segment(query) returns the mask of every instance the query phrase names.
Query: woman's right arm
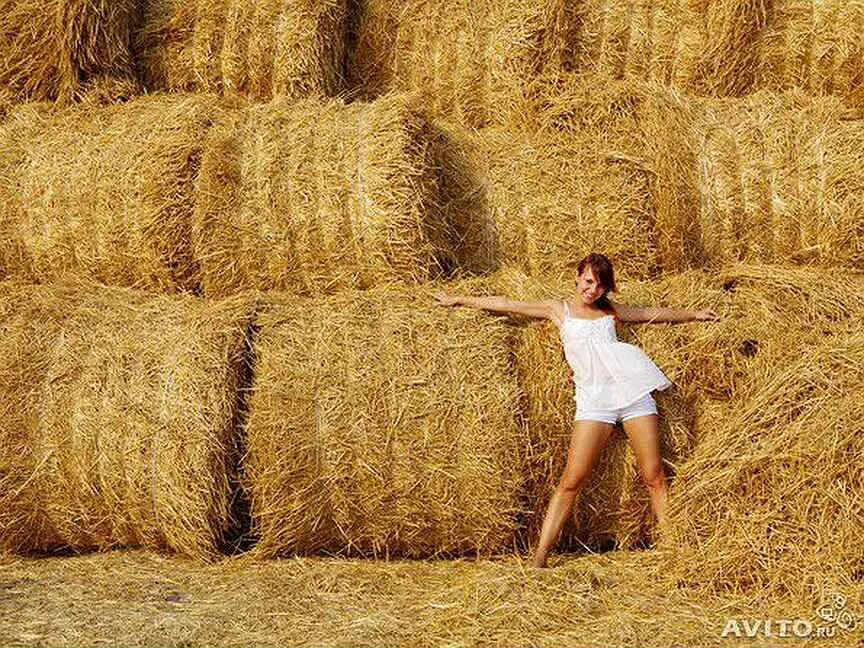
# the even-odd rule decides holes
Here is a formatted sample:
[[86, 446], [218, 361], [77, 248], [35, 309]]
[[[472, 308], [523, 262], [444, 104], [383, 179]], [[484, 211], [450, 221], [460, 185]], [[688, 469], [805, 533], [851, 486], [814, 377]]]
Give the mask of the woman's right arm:
[[555, 301], [520, 301], [501, 296], [462, 296], [448, 295], [444, 293], [437, 293], [435, 297], [440, 305], [462, 305], [494, 312], [514, 314], [535, 318], [556, 319]]

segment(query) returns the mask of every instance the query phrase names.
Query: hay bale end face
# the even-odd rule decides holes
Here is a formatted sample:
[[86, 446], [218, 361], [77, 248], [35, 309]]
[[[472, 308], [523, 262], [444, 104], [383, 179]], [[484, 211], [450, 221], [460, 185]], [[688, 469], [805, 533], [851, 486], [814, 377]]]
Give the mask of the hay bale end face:
[[276, 96], [293, 99], [311, 96], [332, 97], [342, 93], [349, 7], [347, 0], [262, 0], [252, 3], [242, 0], [200, 0], [196, 2], [181, 0], [148, 0], [135, 44], [142, 79], [149, 90], [192, 92], [200, 91], [239, 95], [264, 102]]
[[453, 230], [437, 203], [438, 179], [435, 167], [431, 126], [407, 96], [393, 95], [370, 104], [309, 101], [294, 103], [277, 101], [238, 112], [234, 121], [214, 131], [206, 144], [193, 235], [196, 258], [200, 260], [204, 292], [209, 296], [227, 295], [247, 288], [283, 290], [306, 295], [325, 294], [348, 288], [366, 288], [385, 281], [415, 283], [447, 274], [455, 263]]
[[21, 100], [70, 100], [82, 84], [93, 78], [103, 76], [130, 80], [134, 78], [131, 51], [131, 36], [137, 20], [138, 9], [136, 0], [59, 0], [35, 1], [3, 0], [0, 4], [0, 69], [0, 85]]
[[[510, 362], [511, 330], [499, 318], [465, 309], [446, 309], [433, 303], [431, 287], [414, 289], [385, 287], [315, 299], [300, 299], [272, 294], [266, 298], [256, 342], [256, 377], [249, 405], [246, 475], [254, 529], [261, 538], [256, 550], [264, 557], [321, 552], [374, 557], [422, 557], [470, 553], [491, 554], [511, 548], [519, 517], [525, 443], [519, 420], [519, 391]], [[461, 284], [468, 294], [477, 288]]]
[[4, 239], [9, 242], [2, 253], [5, 274], [39, 282], [50, 281], [66, 273], [108, 284], [170, 292], [198, 289], [199, 279], [190, 248], [194, 185], [206, 132], [217, 113], [212, 97], [204, 96], [153, 96], [105, 108], [84, 105], [53, 111], [37, 106], [24, 105], [15, 110], [0, 127], [3, 152], [0, 156], [0, 208]]
[[243, 296], [220, 302], [203, 302], [191, 297], [146, 296], [128, 289], [60, 284], [4, 291], [4, 334], [0, 340], [7, 361], [1, 372], [3, 410], [11, 414], [13, 425], [3, 426], [0, 540], [3, 549], [26, 553], [66, 549], [80, 550], [140, 546], [175, 551], [198, 559], [217, 558], [232, 530], [231, 506], [235, 416], [252, 302]]

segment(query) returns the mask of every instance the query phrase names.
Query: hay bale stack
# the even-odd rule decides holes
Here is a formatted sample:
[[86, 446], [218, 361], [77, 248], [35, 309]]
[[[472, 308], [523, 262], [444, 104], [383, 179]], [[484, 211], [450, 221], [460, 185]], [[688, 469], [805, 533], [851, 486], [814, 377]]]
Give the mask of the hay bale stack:
[[200, 91], [240, 95], [255, 100], [266, 101], [276, 96], [294, 99], [310, 96], [336, 96], [344, 90], [343, 71], [347, 38], [348, 0], [260, 0], [254, 3], [243, 0], [146, 0], [142, 28], [137, 34], [136, 47], [141, 76], [147, 89], [189, 92]]
[[692, 216], [699, 206], [696, 166], [696, 148], [692, 133], [693, 121], [691, 104], [675, 91], [635, 80], [613, 81], [603, 78], [586, 78], [575, 74], [540, 79], [531, 91], [533, 98], [519, 121], [521, 128], [548, 133], [556, 137], [565, 134], [592, 140], [593, 148], [631, 175], [646, 176], [650, 195], [656, 253], [659, 266], [666, 272], [678, 272], [702, 265], [701, 234]]
[[604, 79], [639, 79], [682, 89], [692, 89], [705, 40], [705, 11], [689, 0], [658, 1], [654, 0], [589, 0], [579, 4], [578, 30], [573, 41], [573, 69], [583, 74], [596, 75]]
[[432, 3], [416, 0], [369, 0], [362, 4], [348, 66], [349, 86], [362, 97], [369, 99], [393, 90], [420, 91], [431, 113], [464, 126], [473, 127], [506, 123], [511, 109], [522, 99], [526, 83], [538, 74], [560, 72], [566, 64], [576, 16], [574, 6], [552, 0], [530, 3], [512, 1], [460, 0]]
[[470, 170], [467, 174], [446, 174], [444, 194], [456, 199], [450, 210], [464, 217], [471, 214], [461, 226], [463, 257], [482, 267], [493, 268], [509, 265], [517, 266], [529, 274], [567, 274], [573, 272], [578, 261], [592, 250], [603, 248], [624, 276], [647, 277], [659, 273], [663, 268], [652, 206], [651, 179], [642, 169], [609, 156], [584, 134], [574, 136], [543, 133], [523, 133], [489, 128], [473, 133], [440, 124], [450, 142], [462, 151]]
[[[523, 328], [516, 353], [521, 388], [524, 392], [530, 440], [528, 499], [529, 513], [525, 519], [523, 544], [535, 545], [550, 497], [564, 469], [575, 415], [574, 391], [556, 325], [551, 322], [533, 322]], [[619, 426], [596, 463], [591, 477], [562, 531], [559, 549], [607, 548], [610, 543], [626, 547], [636, 545], [648, 535], [651, 522], [650, 504], [626, 438]], [[669, 472], [689, 455], [694, 439], [694, 398], [678, 386], [670, 390], [655, 393], [660, 417], [662, 454]], [[530, 278], [520, 272], [507, 269], [496, 275], [498, 293], [518, 299], [560, 299], [572, 293], [576, 277], [554, 279]], [[648, 281], [622, 284], [619, 302], [635, 304], [673, 304], [681, 308], [711, 307], [704, 292], [676, 293], [666, 287]], [[676, 373], [667, 369], [668, 360], [681, 353], [674, 348], [686, 339], [686, 333], [671, 325], [662, 327], [667, 339], [653, 339], [651, 345], [642, 342], [644, 325], [629, 325], [619, 332], [619, 339], [643, 347], [675, 383]], [[698, 324], [684, 324], [677, 327], [688, 328]]]
[[102, 76], [130, 79], [134, 77], [130, 47], [131, 35], [139, 16], [136, 0], [57, 0], [39, 1], [1, 0], [0, 10], [0, 85], [21, 100], [70, 100], [80, 85], [92, 78]]
[[823, 266], [844, 265], [864, 269], [864, 218], [861, 168], [864, 148], [864, 129], [858, 123], [844, 121], [845, 107], [839, 98], [811, 99], [796, 92], [781, 94], [761, 92], [740, 100], [708, 100], [697, 103], [694, 128], [698, 149], [699, 189], [702, 196], [699, 212], [704, 251], [707, 261], [716, 267], [736, 262], [785, 262]]
[[50, 281], [63, 274], [73, 274], [105, 283], [163, 291], [194, 290], [198, 287], [197, 269], [189, 247], [195, 181], [205, 135], [217, 112], [210, 96], [154, 96], [98, 110], [88, 105], [50, 112], [43, 106], [23, 106], [11, 114], [0, 129], [3, 152], [0, 156], [0, 208], [4, 245], [4, 273], [38, 282]]
[[519, 420], [519, 392], [511, 362], [511, 329], [498, 318], [465, 309], [445, 309], [433, 303], [431, 287], [415, 288], [388, 286], [312, 299], [270, 294], [257, 323], [255, 383], [249, 404], [246, 474], [254, 530], [261, 536], [255, 551], [262, 557], [320, 552], [379, 557], [420, 557], [478, 552], [487, 555], [511, 548], [521, 506], [525, 440]]
[[384, 281], [418, 282], [448, 273], [454, 262], [454, 235], [436, 204], [437, 172], [434, 167], [433, 137], [427, 120], [407, 96], [394, 95], [369, 104], [322, 103], [315, 100], [293, 103], [278, 101], [248, 108], [210, 135], [203, 161], [193, 237], [206, 295], [227, 295], [246, 288], [283, 290], [308, 295], [331, 293], [347, 288], [365, 288]]
[[232, 525], [230, 472], [235, 440], [233, 436], [247, 325], [251, 310], [248, 297], [219, 302], [203, 302], [190, 297], [149, 296], [129, 290], [96, 285], [60, 284], [55, 287], [20, 287], [4, 293], [2, 350], [6, 359], [2, 372], [2, 409], [12, 415], [13, 425], [4, 426], [0, 477], [3, 515], [0, 542], [3, 549], [29, 553], [64, 548], [79, 550], [139, 545], [173, 551], [205, 560], [217, 557]]
[[814, 344], [798, 345], [797, 360], [765, 371], [759, 391], [727, 408], [725, 419], [703, 436], [692, 458], [680, 469], [670, 497], [662, 544], [675, 551], [669, 576], [717, 592], [747, 592], [750, 596], [790, 595], [811, 600], [820, 593], [855, 586], [864, 568], [859, 540], [864, 510], [864, 428], [862, 424], [864, 338], [856, 325], [837, 328], [836, 334]]
[[757, 88], [776, 89], [798, 88], [812, 95], [845, 95], [864, 84], [864, 3], [860, 0], [781, 0], [773, 3], [770, 14], [771, 18], [759, 42], [760, 59], [755, 71], [755, 84]]

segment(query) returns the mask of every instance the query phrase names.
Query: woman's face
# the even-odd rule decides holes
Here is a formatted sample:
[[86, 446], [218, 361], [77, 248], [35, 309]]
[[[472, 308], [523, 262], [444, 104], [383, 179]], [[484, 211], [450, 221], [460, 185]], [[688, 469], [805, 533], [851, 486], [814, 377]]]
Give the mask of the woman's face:
[[579, 297], [586, 305], [590, 305], [604, 294], [605, 289], [599, 282], [591, 266], [587, 265], [577, 279], [577, 292]]

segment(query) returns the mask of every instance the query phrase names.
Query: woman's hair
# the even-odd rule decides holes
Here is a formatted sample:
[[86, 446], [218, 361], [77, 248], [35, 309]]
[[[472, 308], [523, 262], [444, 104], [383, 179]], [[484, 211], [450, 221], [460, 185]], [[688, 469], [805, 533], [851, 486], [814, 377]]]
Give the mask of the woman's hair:
[[614, 270], [611, 262], [605, 255], [598, 253], [590, 253], [581, 260], [576, 268], [580, 276], [586, 267], [590, 266], [599, 283], [605, 288], [603, 295], [595, 301], [597, 306], [604, 310], [613, 310], [608, 298], [608, 292], [617, 292], [614, 274]]

